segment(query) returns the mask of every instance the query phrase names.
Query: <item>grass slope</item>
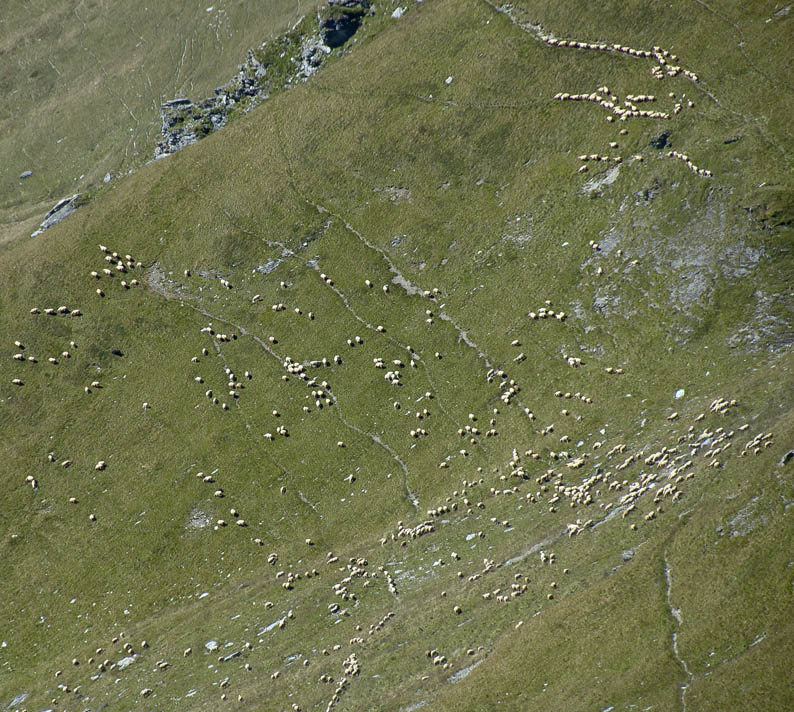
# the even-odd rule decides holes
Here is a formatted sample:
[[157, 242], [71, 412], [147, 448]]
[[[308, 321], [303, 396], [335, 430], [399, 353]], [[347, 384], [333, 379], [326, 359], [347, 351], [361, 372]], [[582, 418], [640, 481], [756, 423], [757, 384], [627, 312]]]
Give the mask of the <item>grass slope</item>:
[[[107, 2], [10, 2], [0, 20], [0, 54], [4, 59], [0, 85], [5, 100], [0, 111], [0, 152], [4, 157], [0, 181], [0, 242], [31, 233], [58, 199], [79, 192], [96, 192], [107, 172], [119, 176], [151, 159], [160, 129], [160, 104], [176, 97], [202, 98], [230, 77], [248, 49], [290, 26], [300, 15], [295, 3], [279, 0], [264, 7], [251, 2], [180, 5], [158, 4], [143, 5]], [[34, 176], [20, 181], [19, 174], [31, 169]]]
[[[785, 661], [791, 635], [791, 521], [792, 361], [790, 142], [782, 116], [790, 105], [785, 56], [762, 49], [782, 40], [788, 19], [717, 8], [690, 16], [664, 5], [609, 5], [596, 19], [569, 4], [514, 6], [511, 18], [486, 3], [425, 2], [382, 24], [343, 60], [205, 140], [118, 182], [66, 221], [36, 240], [10, 242], [1, 251], [0, 455], [3, 482], [0, 593], [6, 620], [0, 651], [0, 702], [17, 709], [147, 709], [499, 709], [604, 708], [722, 709], [732, 700], [747, 708], [785, 709], [794, 695]], [[589, 92], [604, 84], [617, 94], [655, 93], [660, 108], [685, 95], [695, 103], [672, 118], [608, 123], [596, 104], [553, 101], [555, 92]], [[556, 36], [670, 49], [702, 79], [652, 79], [649, 59], [547, 46], [536, 37], [537, 23]], [[716, 176], [703, 179], [649, 144], [665, 130], [671, 143]], [[578, 154], [595, 152], [625, 159], [580, 175]], [[133, 257], [125, 275], [105, 260], [99, 246]], [[30, 314], [64, 305], [82, 316]], [[566, 313], [566, 319], [529, 317], [543, 308]]]

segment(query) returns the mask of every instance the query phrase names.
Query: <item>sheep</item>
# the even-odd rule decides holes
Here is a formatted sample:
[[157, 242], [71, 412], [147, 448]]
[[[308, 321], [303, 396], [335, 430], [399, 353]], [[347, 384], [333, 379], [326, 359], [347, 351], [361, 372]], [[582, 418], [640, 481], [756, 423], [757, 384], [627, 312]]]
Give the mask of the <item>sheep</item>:
[[35, 315], [37, 315], [41, 313], [41, 311], [38, 307], [34, 307], [30, 310], [30, 314]]
[[18, 386], [22, 386], [24, 385], [22, 380], [18, 378], [15, 378], [10, 382], [14, 385]]
[[97, 289], [96, 292], [97, 296], [98, 296], [101, 298], [105, 296], [102, 290], [101, 289]]
[[13, 358], [18, 361], [23, 361], [25, 360], [25, 356], [22, 354], [20, 353], [18, 353], [13, 355]]
[[104, 460], [100, 460], [95, 466], [95, 470], [100, 471], [102, 471], [106, 469], [106, 463]]

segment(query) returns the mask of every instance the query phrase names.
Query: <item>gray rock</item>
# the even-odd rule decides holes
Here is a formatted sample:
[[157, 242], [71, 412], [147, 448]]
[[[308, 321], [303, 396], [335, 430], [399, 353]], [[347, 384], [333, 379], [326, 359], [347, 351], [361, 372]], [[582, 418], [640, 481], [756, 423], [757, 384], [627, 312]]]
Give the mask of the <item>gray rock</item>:
[[210, 652], [214, 651], [214, 650], [218, 649], [219, 645], [217, 641], [215, 640], [211, 640], [206, 643], [205, 644], [205, 648]]
[[74, 194], [73, 196], [60, 200], [46, 215], [44, 220], [36, 231], [30, 237], [35, 237], [42, 233], [47, 229], [51, 227], [70, 215], [80, 206], [76, 203], [80, 194]]
[[272, 259], [267, 262], [263, 265], [261, 265], [255, 268], [255, 271], [262, 274], [270, 274], [281, 264], [282, 260], [278, 259]]
[[19, 175], [19, 179], [25, 179], [31, 177], [33, 174], [32, 170], [25, 170]]
[[184, 98], [177, 98], [179, 99], [174, 99], [164, 103], [161, 107], [167, 107], [186, 106], [191, 104], [191, 100]]
[[21, 704], [26, 700], [30, 693], [28, 692], [24, 692], [17, 695], [8, 705], [7, 709], [11, 709]]
[[128, 667], [135, 662], [139, 655], [136, 654], [131, 656], [127, 656], [121, 659], [117, 663], [117, 667], [120, 671]]
[[329, 48], [335, 48], [344, 44], [356, 32], [362, 21], [364, 13], [362, 8], [345, 8], [344, 12], [326, 18], [320, 25], [320, 34], [323, 41]]
[[237, 658], [241, 656], [241, 651], [235, 651], [223, 657], [223, 662], [227, 662], [233, 659]]
[[650, 143], [651, 147], [661, 150], [670, 145], [668, 140], [670, 136], [670, 132], [662, 132], [661, 134], [651, 140]]

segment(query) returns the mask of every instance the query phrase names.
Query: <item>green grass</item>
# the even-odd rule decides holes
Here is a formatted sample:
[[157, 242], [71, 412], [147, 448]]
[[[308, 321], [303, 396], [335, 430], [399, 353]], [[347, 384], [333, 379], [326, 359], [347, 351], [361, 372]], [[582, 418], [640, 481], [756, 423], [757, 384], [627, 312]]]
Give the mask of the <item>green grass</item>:
[[[337, 709], [399, 710], [424, 702], [428, 709], [679, 709], [685, 684], [687, 709], [786, 708], [794, 695], [782, 661], [791, 635], [789, 609], [792, 465], [777, 464], [791, 446], [791, 232], [788, 201], [790, 137], [778, 116], [790, 106], [785, 59], [761, 50], [782, 40], [785, 21], [728, 8], [747, 43], [738, 51], [732, 26], [704, 11], [686, 23], [675, 7], [610, 5], [596, 16], [568, 3], [534, 5], [527, 17], [562, 37], [671, 48], [702, 80], [651, 79], [648, 60], [548, 47], [486, 4], [423, 3], [390, 21], [392, 6], [377, 7], [377, 23], [347, 54], [306, 83], [275, 97], [207, 139], [109, 185], [76, 214], [35, 240], [8, 240], [0, 250], [0, 459], [5, 496], [0, 501], [1, 703], [29, 691], [24, 708], [104, 709], [325, 709], [354, 651], [362, 671], [348, 678]], [[596, 105], [553, 101], [556, 91], [592, 91], [605, 82], [616, 93], [692, 93], [697, 105], [668, 121], [607, 123]], [[588, 194], [581, 187], [604, 169], [577, 175], [579, 153], [606, 152], [614, 139], [622, 156], [643, 153], [643, 163], [624, 161], [614, 182]], [[610, 510], [648, 473], [680, 490], [680, 499], [643, 494], [632, 511], [607, 519]], [[648, 145], [662, 131], [716, 177], [706, 181]], [[143, 263], [125, 275], [89, 277], [106, 266], [99, 244]], [[596, 476], [590, 504], [572, 502], [563, 490]], [[98, 671], [97, 663], [122, 659], [126, 640], [140, 656], [129, 668]], [[312, 386], [284, 369], [285, 357], [305, 364]], [[428, 520], [435, 530], [412, 540], [396, 533]], [[28, 313], [62, 305], [82, 310], [82, 317]], [[396, 272], [420, 290], [440, 290], [431, 300], [392, 282]], [[548, 301], [566, 320], [528, 318]], [[740, 454], [752, 437], [766, 432], [770, 446]], [[691, 451], [704, 429], [726, 440]], [[675, 463], [658, 468], [648, 457], [666, 447]], [[599, 523], [570, 538], [565, 529], [576, 520]], [[716, 397], [738, 401], [723, 414], [709, 412]], [[13, 361], [18, 339], [38, 363]], [[520, 389], [507, 405], [500, 398], [512, 379]], [[383, 380], [388, 369], [402, 372], [402, 387]], [[231, 397], [227, 367], [244, 387]], [[445, 656], [448, 667], [433, 664], [427, 649]], [[357, 596], [346, 600], [333, 592], [336, 583]], [[690, 461], [678, 482], [669, 470]], [[527, 588], [503, 603], [514, 584]], [[302, 575], [285, 590], [287, 572]], [[284, 628], [266, 628], [289, 613]], [[562, 355], [583, 359], [572, 369]]]
[[[108, 171], [118, 177], [152, 159], [160, 128], [159, 104], [179, 96], [200, 100], [229, 78], [249, 48], [286, 29], [299, 18], [295, 3], [281, 0], [263, 9], [255, 3], [220, 4], [189, 7], [163, 6], [132, 6], [91, 2], [57, 6], [51, 2], [11, 3], [2, 20], [0, 87], [5, 98], [0, 114], [0, 150], [4, 157], [0, 186], [0, 242], [31, 233], [58, 199], [76, 192], [94, 191]], [[21, 181], [17, 175], [31, 169], [34, 176]]]

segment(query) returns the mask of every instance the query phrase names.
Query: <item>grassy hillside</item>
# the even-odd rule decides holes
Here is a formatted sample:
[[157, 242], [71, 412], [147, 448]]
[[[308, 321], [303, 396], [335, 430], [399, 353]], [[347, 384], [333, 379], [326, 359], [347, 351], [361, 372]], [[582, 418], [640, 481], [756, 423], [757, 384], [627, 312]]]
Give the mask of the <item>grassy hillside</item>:
[[[284, 0], [266, 3], [242, 2], [147, 4], [90, 1], [58, 3], [40, 1], [6, 3], [0, 23], [0, 89], [4, 98], [0, 113], [0, 153], [4, 158], [0, 176], [0, 242], [32, 232], [57, 200], [77, 192], [96, 192], [107, 172], [117, 177], [151, 159], [160, 129], [160, 104], [176, 97], [202, 98], [230, 77], [249, 49], [292, 24], [309, 9]], [[26, 170], [34, 173], [27, 179], [18, 178]]]
[[[0, 247], [0, 454], [2, 469], [0, 594], [6, 623], [0, 636], [0, 704], [7, 709], [307, 710], [532, 709], [786, 709], [792, 705], [791, 652], [793, 449], [791, 160], [788, 13], [765, 9], [624, 3], [586, 12], [572, 3], [515, 3], [507, 14], [482, 1], [413, 3], [399, 19], [389, 17], [397, 5], [377, 7], [377, 22], [349, 55], [200, 142], [116, 182], [76, 214], [35, 240], [13, 240]], [[591, 101], [554, 100], [562, 91], [669, 114], [669, 118], [627, 117]], [[657, 58], [550, 44], [549, 39], [659, 49]], [[714, 175], [704, 178], [671, 150]]]

